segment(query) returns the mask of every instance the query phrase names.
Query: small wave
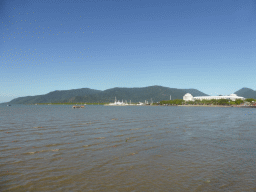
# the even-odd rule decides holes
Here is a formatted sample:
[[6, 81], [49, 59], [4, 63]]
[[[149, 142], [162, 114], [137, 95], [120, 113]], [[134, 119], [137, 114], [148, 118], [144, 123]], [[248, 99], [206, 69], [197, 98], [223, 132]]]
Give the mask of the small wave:
[[116, 137], [121, 137], [125, 135], [115, 135], [117, 136], [113, 136]]
[[57, 157], [49, 159], [50, 162], [58, 161], [62, 158], [60, 157]]
[[77, 126], [72, 126], [72, 128], [80, 127], [84, 127], [81, 125], [75, 125]]
[[53, 149], [50, 151], [59, 151], [59, 149]]
[[50, 150], [41, 150], [39, 151], [29, 152], [23, 154], [29, 155], [32, 154], [46, 152]]
[[129, 153], [128, 156], [136, 155], [138, 153], [133, 152], [135, 153]]
[[42, 151], [38, 151], [41, 152], [47, 152], [49, 150], [40, 150]]
[[97, 139], [105, 139], [105, 137], [97, 137], [99, 138], [94, 138]]
[[44, 147], [50, 147], [54, 146], [63, 145], [58, 143], [56, 144], [49, 144]]
[[0, 152], [12, 150], [16, 150], [21, 149], [16, 147], [14, 148], [9, 148], [0, 150]]
[[13, 164], [16, 164], [23, 163], [23, 161], [14, 161]]
[[97, 122], [86, 122], [86, 123], [74, 124], [77, 125], [82, 125], [95, 124]]
[[130, 129], [133, 130], [139, 130], [144, 128], [133, 128], [135, 129]]
[[34, 132], [34, 133], [31, 134], [38, 135], [43, 135], [43, 133]]

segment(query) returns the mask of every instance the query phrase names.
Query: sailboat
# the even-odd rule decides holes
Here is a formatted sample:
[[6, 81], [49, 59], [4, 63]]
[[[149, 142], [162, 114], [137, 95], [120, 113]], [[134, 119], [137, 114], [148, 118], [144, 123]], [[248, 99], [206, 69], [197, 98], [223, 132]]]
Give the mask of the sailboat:
[[113, 103], [108, 104], [111, 105], [116, 105], [114, 106], [119, 105], [119, 106], [122, 105], [122, 106], [126, 104], [123, 102], [123, 99], [121, 103], [118, 99], [118, 102], [115, 96], [115, 102]]

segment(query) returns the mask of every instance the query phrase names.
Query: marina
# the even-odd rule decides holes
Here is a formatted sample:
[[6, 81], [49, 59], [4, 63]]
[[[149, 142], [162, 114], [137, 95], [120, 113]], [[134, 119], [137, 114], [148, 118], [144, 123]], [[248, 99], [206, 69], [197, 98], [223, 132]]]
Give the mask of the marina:
[[131, 104], [131, 100], [129, 105], [126, 100], [126, 102], [123, 102], [123, 99], [121, 103], [120, 101], [116, 99], [116, 96], [115, 99], [114, 103], [105, 104], [105, 106], [131, 106], [136, 104]]
[[130, 103], [129, 104], [126, 100], [124, 103], [123, 99], [121, 103], [120, 101], [116, 99], [116, 96], [115, 99], [114, 103], [105, 104], [105, 106], [142, 106], [147, 105], [152, 105], [153, 103], [153, 102], [151, 98], [151, 103], [149, 104], [147, 100], [145, 100], [145, 103], [141, 102], [139, 102], [135, 104], [134, 103], [132, 104], [130, 99]]

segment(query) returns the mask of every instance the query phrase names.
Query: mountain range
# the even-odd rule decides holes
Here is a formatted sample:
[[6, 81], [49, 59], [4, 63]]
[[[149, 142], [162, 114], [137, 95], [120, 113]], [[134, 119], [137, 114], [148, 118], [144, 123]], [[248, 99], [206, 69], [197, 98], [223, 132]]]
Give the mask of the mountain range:
[[237, 94], [239, 96], [241, 96], [245, 98], [252, 98], [256, 99], [256, 90], [255, 90], [248, 88], [244, 88], [246, 87], [242, 88], [234, 93]]
[[195, 89], [181, 89], [171, 88], [159, 86], [148, 86], [150, 87], [134, 88], [114, 88], [108, 89], [103, 91], [86, 88], [67, 90], [63, 90], [50, 92], [44, 95], [31, 96], [21, 97], [14, 99], [7, 103], [14, 104], [25, 104], [46, 103], [69, 102], [74, 103], [79, 102], [92, 103], [99, 102], [103, 103], [114, 102], [115, 97], [119, 100], [130, 102], [130, 100], [133, 102], [144, 102], [145, 100], [150, 101], [157, 102], [163, 100], [169, 100], [171, 94], [171, 99], [182, 99], [186, 93], [190, 93], [194, 96], [208, 96], [204, 93]]
[[[178, 99], [182, 99], [185, 94], [188, 93], [192, 94], [194, 96], [208, 96], [208, 95], [196, 89], [183, 89], [171, 88], [160, 86], [148, 86], [150, 87], [134, 88], [113, 88], [102, 91], [88, 88], [75, 89], [69, 90], [59, 90], [48, 93], [44, 95], [31, 96], [21, 97], [11, 100], [8, 104], [24, 104], [47, 103], [51, 103], [64, 102], [77, 103], [81, 102], [86, 103], [96, 103], [98, 102], [103, 103], [114, 102], [115, 97], [119, 100], [130, 102], [130, 100], [133, 102], [144, 102], [145, 100], [150, 101], [156, 102], [164, 100], [169, 100], [171, 95], [171, 100]], [[256, 91], [248, 88], [243, 88], [234, 93], [240, 96], [247, 98], [256, 98]]]

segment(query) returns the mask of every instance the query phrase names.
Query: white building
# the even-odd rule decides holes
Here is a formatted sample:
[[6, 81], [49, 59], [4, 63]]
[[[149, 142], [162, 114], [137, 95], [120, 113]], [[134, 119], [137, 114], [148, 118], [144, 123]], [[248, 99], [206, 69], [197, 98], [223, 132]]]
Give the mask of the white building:
[[194, 101], [194, 97], [189, 93], [187, 93], [183, 96], [183, 100], [188, 101]]
[[183, 100], [188, 101], [202, 100], [206, 100], [217, 99], [215, 100], [222, 99], [228, 99], [234, 101], [238, 99], [245, 100], [245, 98], [244, 97], [240, 97], [235, 94], [231, 94], [227, 96], [203, 96], [193, 97], [190, 93], [186, 93], [183, 97]]

